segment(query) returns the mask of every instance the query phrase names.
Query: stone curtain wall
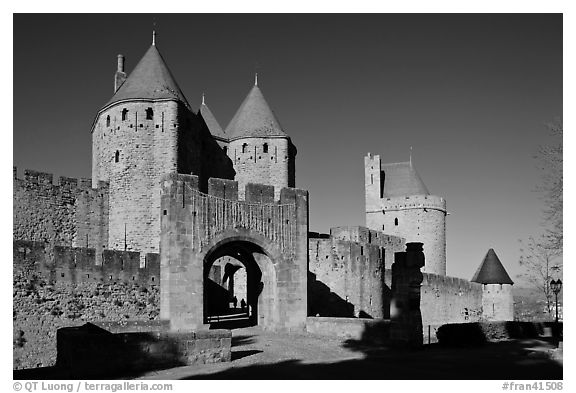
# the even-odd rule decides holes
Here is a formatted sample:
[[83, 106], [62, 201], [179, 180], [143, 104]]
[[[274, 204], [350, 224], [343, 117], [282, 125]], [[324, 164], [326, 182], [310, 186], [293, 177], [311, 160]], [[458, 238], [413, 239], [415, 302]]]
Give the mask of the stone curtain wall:
[[175, 174], [164, 176], [162, 184], [161, 281], [161, 310], [163, 319], [170, 319], [172, 329], [195, 329], [203, 324], [203, 301], [205, 258], [226, 244], [233, 242], [244, 242], [260, 248], [267, 260], [259, 262], [260, 268], [273, 288], [268, 288], [274, 295], [273, 309], [266, 317], [266, 328], [285, 330], [304, 330], [306, 315], [306, 283], [308, 243], [308, 195], [306, 191], [288, 188], [281, 188], [279, 203], [274, 200], [275, 191], [273, 186], [257, 184], [248, 184], [245, 189], [246, 201], [238, 201], [238, 182], [221, 179], [210, 179], [208, 183], [209, 194], [198, 192], [198, 176]]
[[395, 252], [404, 249], [404, 241], [400, 238], [369, 230], [363, 227], [340, 227], [331, 229], [331, 237], [322, 239], [309, 238], [309, 272], [308, 283], [309, 297], [308, 314], [312, 316], [333, 317], [389, 318], [390, 286], [390, 277], [386, 275], [386, 268], [391, 266]]
[[52, 245], [59, 245], [89, 247], [101, 250], [108, 242], [108, 184], [103, 182], [97, 183], [98, 188], [91, 188], [91, 179], [79, 179], [60, 177], [57, 184], [53, 184], [53, 175], [46, 173], [29, 170], [24, 170], [24, 178], [17, 178], [17, 167], [13, 167], [13, 234], [14, 240], [27, 240], [43, 242]]
[[[395, 253], [403, 250], [405, 244], [402, 238], [387, 235], [361, 227], [340, 227], [331, 229], [330, 237], [309, 239], [309, 316], [334, 317], [361, 317], [390, 318], [391, 282], [391, 269]], [[421, 291], [421, 306], [423, 323], [425, 328], [430, 324], [433, 328], [445, 323], [476, 322], [482, 318], [482, 304], [484, 296], [482, 285], [459, 278], [424, 273]], [[382, 248], [384, 259], [379, 257]], [[497, 304], [507, 304], [504, 299]]]
[[87, 322], [106, 321], [127, 322], [157, 320], [159, 313], [159, 256], [155, 254], [146, 254], [147, 268], [139, 268], [139, 254], [106, 250], [103, 255], [103, 265], [96, 265], [95, 249], [57, 247], [51, 251], [41, 242], [15, 241], [13, 247], [13, 357], [15, 369], [51, 366], [56, 360], [56, 333], [58, 328], [81, 325]]
[[482, 317], [482, 284], [474, 283], [464, 279], [433, 274], [425, 273], [421, 289], [421, 303], [422, 317], [424, 326], [429, 325], [436, 325], [448, 323], [471, 322], [478, 322]]
[[343, 318], [321, 317], [307, 317], [307, 332], [312, 334], [333, 337], [339, 337], [361, 342], [364, 344], [382, 344], [387, 341], [389, 334], [390, 320], [357, 318]]

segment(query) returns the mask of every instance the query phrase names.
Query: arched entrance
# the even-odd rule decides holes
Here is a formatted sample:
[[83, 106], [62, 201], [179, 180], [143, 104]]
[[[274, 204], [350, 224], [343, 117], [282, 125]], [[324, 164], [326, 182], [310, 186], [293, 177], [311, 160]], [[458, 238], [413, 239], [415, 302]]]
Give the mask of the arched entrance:
[[245, 200], [238, 200], [238, 182], [222, 179], [208, 179], [208, 194], [198, 191], [199, 179], [196, 175], [166, 174], [161, 182], [160, 287], [160, 318], [168, 323], [171, 331], [189, 331], [210, 326], [213, 315], [220, 313], [218, 297], [213, 297], [208, 285], [223, 295], [222, 308], [230, 308], [230, 303], [224, 292], [230, 293], [230, 288], [222, 284], [222, 269], [226, 270], [226, 263], [220, 268], [219, 283], [211, 269], [220, 258], [227, 257], [236, 261], [228, 268], [234, 280], [240, 265], [246, 271], [246, 304], [250, 309], [246, 315], [248, 322], [268, 330], [301, 331], [306, 327], [307, 303], [308, 214], [308, 195], [306, 191], [290, 188], [281, 188], [279, 201], [274, 199], [275, 191], [273, 186], [248, 183], [243, 193]]
[[274, 303], [276, 284], [274, 264], [268, 253], [261, 247], [254, 242], [243, 240], [236, 240], [227, 242], [215, 248], [204, 257], [203, 269], [204, 285], [204, 310], [203, 321], [212, 328], [234, 328], [259, 325], [264, 326], [272, 326], [275, 310]]

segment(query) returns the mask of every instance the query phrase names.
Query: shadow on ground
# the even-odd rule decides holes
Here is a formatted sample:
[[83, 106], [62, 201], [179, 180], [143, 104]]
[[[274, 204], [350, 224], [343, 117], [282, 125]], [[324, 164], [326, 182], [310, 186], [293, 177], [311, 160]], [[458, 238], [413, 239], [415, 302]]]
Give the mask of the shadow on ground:
[[541, 379], [555, 380], [563, 377], [562, 365], [551, 359], [542, 349], [542, 345], [553, 347], [541, 339], [493, 343], [487, 343], [483, 346], [472, 348], [448, 348], [433, 344], [418, 350], [405, 351], [371, 347], [359, 342], [349, 341], [343, 344], [351, 350], [364, 352], [365, 358], [361, 359], [319, 363], [305, 363], [299, 360], [289, 360], [275, 363], [231, 368], [210, 374], [192, 375], [180, 379], [239, 379], [243, 380], [300, 379], [381, 379], [404, 380], [448, 380]]
[[[365, 358], [359, 359], [326, 361], [322, 363], [311, 363], [297, 359], [293, 359], [266, 364], [238, 365], [234, 361], [256, 355], [265, 351], [264, 347], [258, 349], [258, 340], [251, 335], [232, 337], [232, 363], [218, 365], [216, 373], [208, 366], [180, 370], [178, 379], [221, 379], [260, 380], [291, 379], [300, 380], [320, 379], [329, 380], [340, 379], [445, 380], [498, 380], [507, 379], [554, 380], [563, 378], [563, 369], [561, 364], [549, 357], [548, 351], [554, 348], [553, 343], [540, 339], [529, 339], [490, 343], [474, 347], [463, 348], [445, 347], [435, 344], [429, 345], [417, 350], [395, 350], [382, 347], [376, 348], [361, 341], [349, 340], [341, 345], [349, 350], [362, 353]], [[50, 367], [27, 370], [16, 370], [13, 375], [14, 379], [63, 379], [62, 370]], [[132, 379], [140, 375], [102, 375], [100, 379]], [[157, 376], [162, 380], [162, 371]], [[241, 348], [250, 344], [252, 348]], [[66, 379], [70, 379], [71, 375], [66, 375]]]

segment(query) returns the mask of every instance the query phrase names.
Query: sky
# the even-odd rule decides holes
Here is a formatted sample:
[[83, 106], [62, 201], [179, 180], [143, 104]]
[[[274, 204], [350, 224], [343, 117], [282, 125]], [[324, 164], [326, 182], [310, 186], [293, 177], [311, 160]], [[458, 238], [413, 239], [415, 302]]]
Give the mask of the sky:
[[521, 245], [518, 240], [541, 233], [543, 203], [535, 189], [541, 181], [534, 156], [540, 145], [552, 143], [545, 125], [562, 116], [563, 76], [562, 14], [149, 14], [14, 15], [13, 56], [13, 164], [21, 170], [28, 168], [71, 177], [91, 177], [91, 125], [98, 110], [112, 97], [117, 54], [124, 54], [129, 73], [150, 45], [154, 21], [157, 29], [157, 46], [192, 107], [197, 111], [202, 97], [224, 128], [250, 89], [258, 71], [258, 85], [296, 147], [296, 186], [310, 191], [310, 230], [327, 233], [332, 226], [364, 225], [364, 156], [369, 152], [380, 155], [383, 162], [408, 161], [411, 145], [413, 163], [431, 193], [447, 199], [447, 275], [470, 279], [489, 248], [493, 247], [515, 282]]

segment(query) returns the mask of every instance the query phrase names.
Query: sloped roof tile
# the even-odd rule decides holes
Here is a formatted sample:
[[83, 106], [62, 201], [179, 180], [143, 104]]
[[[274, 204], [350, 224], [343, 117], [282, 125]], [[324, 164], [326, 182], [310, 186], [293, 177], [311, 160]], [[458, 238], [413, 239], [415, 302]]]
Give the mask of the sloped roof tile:
[[201, 116], [209, 130], [212, 135], [224, 139], [228, 139], [224, 131], [206, 104], [203, 102], [200, 107], [199, 111]]
[[155, 45], [151, 45], [145, 54], [138, 63], [132, 72], [110, 100], [106, 103], [105, 107], [116, 102], [131, 99], [149, 99], [153, 100], [168, 99], [174, 99], [180, 101], [189, 107], [188, 102], [172, 75], [160, 53]]
[[251, 137], [288, 136], [284, 131], [270, 108], [258, 86], [255, 84], [249, 93], [242, 103], [227, 127], [225, 131], [226, 135], [231, 139], [246, 137]]
[[384, 184], [383, 193], [385, 197], [392, 197], [416, 195], [429, 195], [430, 193], [413, 166], [410, 162], [403, 162], [399, 163], [389, 163], [381, 165], [381, 169], [384, 173]]
[[513, 284], [513, 282], [493, 249], [491, 248], [487, 253], [482, 263], [479, 267], [471, 281], [483, 284]]

